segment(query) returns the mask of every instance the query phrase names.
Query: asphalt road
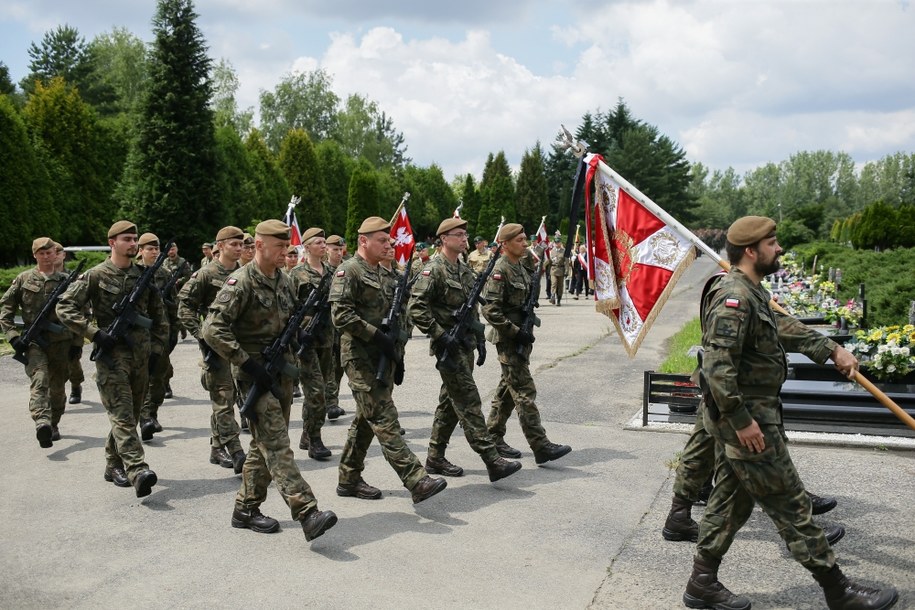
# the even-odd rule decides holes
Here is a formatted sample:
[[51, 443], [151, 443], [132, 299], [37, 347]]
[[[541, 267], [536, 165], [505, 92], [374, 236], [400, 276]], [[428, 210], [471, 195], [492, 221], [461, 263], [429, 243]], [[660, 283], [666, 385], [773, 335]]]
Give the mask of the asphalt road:
[[[107, 419], [92, 381], [85, 386], [83, 404], [68, 408], [60, 427], [64, 438], [48, 450], [39, 449], [27, 409], [28, 382], [19, 362], [0, 357], [0, 412], [6, 425], [0, 457], [0, 608], [237, 608], [677, 608], [691, 565], [693, 544], [664, 542], [659, 533], [670, 502], [672, 474], [667, 465], [687, 440], [685, 435], [623, 429], [641, 407], [642, 372], [663, 360], [665, 340], [698, 311], [697, 294], [713, 265], [702, 257], [683, 278], [634, 360], [627, 357], [607, 318], [595, 312], [591, 301], [566, 299], [560, 309], [543, 302], [532, 363], [543, 421], [552, 441], [573, 445], [571, 455], [538, 468], [513, 416], [507, 442], [524, 450], [522, 471], [491, 485], [482, 462], [458, 433], [447, 456], [467, 471], [438, 496], [415, 506], [375, 444], [370, 451], [364, 478], [384, 491], [383, 500], [369, 501], [336, 497], [337, 461], [355, 405], [346, 386], [340, 394], [347, 417], [325, 426], [324, 439], [335, 457], [319, 464], [296, 449], [297, 461], [323, 509], [333, 509], [341, 519], [335, 528], [309, 544], [274, 488], [262, 510], [281, 521], [282, 531], [268, 536], [229, 526], [239, 477], [208, 462], [209, 403], [199, 383], [198, 350], [190, 339], [179, 344], [175, 353], [174, 397], [159, 410], [165, 430], [147, 445], [147, 460], [160, 479], [151, 496], [143, 499], [102, 480]], [[912, 452], [797, 445], [791, 450], [809, 489], [839, 497], [839, 507], [824, 517], [845, 525], [849, 535], [836, 546], [839, 560], [848, 574], [870, 583], [894, 583], [901, 591], [900, 608], [915, 607], [915, 534], [911, 525], [915, 486], [915, 456]], [[722, 565], [721, 578], [731, 589], [751, 596], [755, 608], [825, 608], [814, 581], [789, 557], [772, 524], [757, 510]], [[424, 460], [440, 382], [423, 337], [408, 343], [406, 382], [394, 392], [409, 446]], [[486, 406], [498, 382], [499, 368], [492, 348], [487, 363], [475, 373]], [[295, 407], [290, 433], [295, 446], [302, 424]], [[85, 357], [87, 377], [94, 371]]]

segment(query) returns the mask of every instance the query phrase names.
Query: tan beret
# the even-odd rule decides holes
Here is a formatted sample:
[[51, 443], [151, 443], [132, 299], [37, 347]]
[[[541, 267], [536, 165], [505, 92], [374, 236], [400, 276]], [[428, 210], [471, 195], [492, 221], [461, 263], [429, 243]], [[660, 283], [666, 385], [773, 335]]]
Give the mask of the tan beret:
[[243, 240], [243, 244], [249, 245], [254, 243], [254, 237], [250, 234], [246, 232], [244, 235]]
[[135, 224], [126, 220], [121, 220], [114, 223], [110, 228], [107, 234], [107, 238], [113, 238], [121, 234], [128, 233], [132, 233], [136, 234], [138, 232]]
[[335, 234], [326, 238], [326, 244], [329, 245], [341, 246], [345, 243], [343, 238], [340, 236]]
[[151, 233], [145, 233], [140, 236], [138, 243], [138, 247], [142, 247], [153, 244], [159, 247], [159, 238], [155, 234]]
[[769, 236], [774, 235], [776, 227], [776, 222], [772, 219], [767, 217], [753, 216], [745, 216], [735, 221], [729, 228], [727, 234], [727, 241], [737, 247], [752, 245]]
[[287, 248], [286, 253], [286, 255], [290, 255], [290, 254], [298, 256], [299, 252], [298, 251], [298, 247], [293, 245], [291, 245]]
[[233, 226], [226, 226], [219, 230], [216, 236], [216, 242], [231, 239], [243, 239], [245, 234], [240, 228]]
[[316, 227], [311, 227], [304, 232], [301, 237], [303, 245], [307, 245], [317, 237], [324, 237], [325, 233], [323, 229]]
[[358, 234], [368, 234], [380, 231], [389, 231], [391, 227], [390, 223], [382, 218], [373, 215], [372, 217], [366, 218], [360, 226], [358, 230]]
[[255, 233], [256, 235], [276, 237], [282, 239], [290, 239], [290, 227], [281, 221], [279, 220], [267, 220], [258, 224], [255, 229]]
[[515, 238], [518, 234], [524, 233], [524, 229], [522, 225], [517, 223], [508, 223], [503, 226], [497, 237], [497, 242], [503, 242]]
[[459, 218], [452, 218], [454, 217], [443, 220], [439, 226], [436, 235], [439, 236], [452, 230], [457, 228], [466, 227], [467, 225], [467, 221]]
[[33, 240], [32, 247], [32, 251], [33, 255], [40, 250], [54, 247], [56, 242], [54, 242], [51, 238], [47, 237], [41, 237]]
[[64, 250], [64, 246], [60, 243], [55, 241], [54, 244], [55, 250], [59, 252]]

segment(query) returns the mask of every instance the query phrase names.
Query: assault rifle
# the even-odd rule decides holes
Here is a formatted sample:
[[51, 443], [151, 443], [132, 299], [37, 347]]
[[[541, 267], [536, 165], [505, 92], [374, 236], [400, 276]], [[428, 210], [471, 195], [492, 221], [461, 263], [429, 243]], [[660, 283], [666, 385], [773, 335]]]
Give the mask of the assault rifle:
[[[154, 285], [154, 276], [167, 257], [167, 253], [173, 244], [174, 239], [168, 241], [166, 247], [162, 250], [153, 264], [145, 269], [129, 294], [126, 295], [114, 305], [113, 309], [117, 316], [105, 331], [114, 341], [123, 341], [132, 347], [133, 342], [129, 335], [130, 330], [136, 326], [147, 329], [151, 328], [152, 320], [138, 313], [136, 308], [137, 304], [143, 296], [147, 289]], [[110, 353], [96, 343], [90, 355], [90, 360], [95, 361], [99, 360], [111, 367], [115, 366]]]
[[332, 273], [328, 272], [322, 278], [318, 286], [310, 292], [306, 300], [306, 311], [314, 311], [312, 317], [298, 336], [299, 348], [297, 352], [297, 357], [304, 360], [308, 357], [310, 350], [314, 343], [317, 334], [324, 322], [325, 317], [328, 312], [329, 284]]
[[44, 331], [60, 333], [66, 330], [62, 325], [50, 321], [49, 316], [53, 313], [62, 294], [80, 273], [85, 264], [85, 260], [81, 260], [76, 268], [70, 273], [66, 279], [55, 288], [29, 327], [20, 337], [23, 347], [22, 351], [16, 350], [13, 356], [15, 360], [20, 362], [24, 365], [28, 365], [29, 361], [27, 355], [28, 346], [33, 341], [43, 348], [47, 348], [49, 344], [48, 340], [42, 335]]
[[[533, 328], [541, 326], [541, 321], [534, 312], [535, 308], [539, 307], [539, 297], [543, 267], [543, 258], [541, 258], [538, 263], [537, 269], [531, 273], [531, 287], [522, 307], [523, 321], [518, 329], [533, 336]], [[516, 353], [519, 355], [524, 355], [526, 345], [517, 344]]]
[[165, 284], [159, 291], [164, 302], [170, 305], [174, 304], [168, 296], [176, 285], [184, 270], [184, 269], [190, 265], [185, 261], [174, 270]]
[[[451, 345], [460, 345], [467, 342], [466, 334], [469, 329], [481, 333], [485, 328], [483, 324], [472, 318], [477, 303], [482, 301], [480, 295], [487, 280], [501, 254], [502, 244], [499, 243], [483, 272], [478, 275], [467, 299], [451, 316], [457, 321], [440, 339], [441, 343], [435, 350], [436, 360], [436, 368], [440, 370], [453, 371], [457, 368], [453, 361], [451, 354], [446, 346]], [[481, 366], [485, 357], [485, 341], [475, 341], [479, 354], [477, 365]]]
[[256, 382], [251, 386], [240, 410], [240, 415], [252, 422], [257, 422], [256, 404], [265, 393], [270, 392], [278, 399], [281, 395], [281, 389], [275, 382], [281, 373], [291, 377], [297, 377], [297, 369], [286, 361], [285, 357], [298, 332], [303, 320], [314, 303], [316, 289], [312, 289], [307, 298], [298, 303], [282, 331], [262, 352], [264, 363], [264, 368], [274, 382], [271, 386], [265, 387]]
[[[379, 330], [390, 338], [395, 345], [401, 339], [400, 322], [406, 301], [408, 297], [412, 283], [409, 278], [412, 266], [413, 258], [411, 252], [401, 276], [395, 289], [391, 305], [379, 328]], [[386, 387], [386, 373], [390, 358], [383, 352], [377, 366], [375, 380]], [[403, 382], [404, 366], [402, 360], [396, 363], [395, 376], [395, 384], [399, 385]]]

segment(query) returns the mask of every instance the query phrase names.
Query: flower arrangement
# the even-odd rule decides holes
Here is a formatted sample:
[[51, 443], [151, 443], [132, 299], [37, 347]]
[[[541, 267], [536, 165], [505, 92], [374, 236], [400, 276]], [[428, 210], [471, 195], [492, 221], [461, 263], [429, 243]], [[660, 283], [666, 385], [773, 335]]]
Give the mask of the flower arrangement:
[[895, 325], [876, 328], [867, 331], [861, 330], [857, 331], [853, 341], [846, 344], [846, 348], [859, 358], [861, 362], [873, 376], [882, 381], [898, 381], [915, 370], [915, 325], [908, 324], [904, 326]]
[[841, 319], [845, 319], [847, 326], [856, 326], [860, 321], [863, 314], [863, 308], [854, 299], [850, 299], [845, 305], [840, 305], [834, 298], [821, 303], [820, 308], [825, 314], [825, 321], [832, 323], [838, 323]]

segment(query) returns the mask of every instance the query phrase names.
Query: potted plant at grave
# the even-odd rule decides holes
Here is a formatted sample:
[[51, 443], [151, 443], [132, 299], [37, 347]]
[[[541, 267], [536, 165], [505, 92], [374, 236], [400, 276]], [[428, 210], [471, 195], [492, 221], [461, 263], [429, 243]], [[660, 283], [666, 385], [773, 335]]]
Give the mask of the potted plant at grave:
[[860, 330], [855, 333], [854, 340], [846, 344], [846, 348], [859, 358], [863, 367], [863, 373], [880, 381], [892, 383], [915, 383], [915, 325], [908, 324], [904, 326], [896, 325], [875, 328], [868, 331]]

